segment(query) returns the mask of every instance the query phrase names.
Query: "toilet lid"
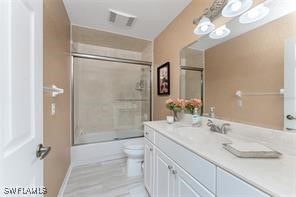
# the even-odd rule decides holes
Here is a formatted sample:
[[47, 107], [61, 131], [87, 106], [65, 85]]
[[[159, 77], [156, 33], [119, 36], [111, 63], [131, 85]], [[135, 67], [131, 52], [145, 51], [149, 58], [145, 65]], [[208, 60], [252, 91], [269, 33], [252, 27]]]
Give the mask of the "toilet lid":
[[144, 144], [140, 142], [128, 142], [124, 144], [125, 148], [128, 149], [136, 150], [140, 150], [144, 149]]

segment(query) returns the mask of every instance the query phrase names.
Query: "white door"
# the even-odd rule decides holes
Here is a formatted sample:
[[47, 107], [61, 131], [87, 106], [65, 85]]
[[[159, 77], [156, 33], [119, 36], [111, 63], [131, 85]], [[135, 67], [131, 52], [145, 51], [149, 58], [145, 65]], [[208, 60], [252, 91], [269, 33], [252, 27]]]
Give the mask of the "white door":
[[152, 144], [146, 139], [144, 141], [145, 145], [144, 154], [144, 183], [146, 188], [150, 195], [154, 194], [153, 193], [153, 180], [154, 156], [154, 149]]
[[[0, 176], [1, 196], [14, 187], [26, 188], [39, 187], [43, 186], [43, 165], [42, 161], [36, 158], [36, 153], [37, 145], [42, 143], [42, 80], [43, 28], [43, 0], [0, 0], [0, 22], [1, 26], [0, 35], [0, 107]], [[22, 192], [27, 190], [18, 189], [15, 196], [24, 196]], [[36, 193], [44, 193], [42, 189]]]
[[154, 191], [155, 197], [167, 197], [172, 196], [173, 191], [173, 180], [171, 174], [171, 172], [173, 168], [173, 163], [167, 156], [157, 149], [156, 151], [155, 162], [155, 186]]
[[172, 169], [172, 174], [174, 181], [174, 189], [173, 191], [174, 197], [214, 197], [214, 194], [213, 194], [209, 191], [183, 169], [176, 164], [175, 163], [173, 170]]
[[284, 124], [285, 130], [289, 130], [293, 132], [296, 132], [296, 37], [287, 40], [285, 44], [285, 56], [284, 77], [284, 116], [285, 114]]

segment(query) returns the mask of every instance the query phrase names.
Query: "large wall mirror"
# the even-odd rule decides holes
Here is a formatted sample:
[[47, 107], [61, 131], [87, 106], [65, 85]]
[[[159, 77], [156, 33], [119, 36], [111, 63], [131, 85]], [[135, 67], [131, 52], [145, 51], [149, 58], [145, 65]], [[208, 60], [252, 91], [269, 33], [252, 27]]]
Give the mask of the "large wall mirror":
[[293, 131], [296, 127], [296, 120], [292, 120], [296, 115], [296, 13], [295, 3], [294, 0], [269, 0], [262, 3], [269, 9], [268, 15], [261, 19], [255, 22], [242, 24], [238, 17], [233, 19], [226, 23], [226, 27], [230, 30], [230, 34], [224, 38], [214, 39], [207, 35], [203, 36], [197, 41], [182, 49], [180, 56], [180, 93], [181, 97], [186, 98], [198, 97], [202, 98], [204, 105], [204, 114], [209, 112], [210, 107], [215, 107], [215, 114], [217, 118], [270, 128]]

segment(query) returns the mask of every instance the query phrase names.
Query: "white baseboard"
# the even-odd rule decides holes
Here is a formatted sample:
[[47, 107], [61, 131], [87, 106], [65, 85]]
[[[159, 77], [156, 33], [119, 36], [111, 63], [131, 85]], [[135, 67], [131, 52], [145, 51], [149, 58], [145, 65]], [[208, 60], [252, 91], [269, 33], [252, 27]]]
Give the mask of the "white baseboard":
[[118, 159], [126, 157], [123, 151], [123, 144], [129, 141], [137, 140], [139, 138], [134, 138], [136, 139], [129, 139], [114, 141], [98, 143], [89, 144], [73, 146], [71, 148], [71, 165], [72, 167], [86, 164], [93, 163], [101, 162], [111, 160]]
[[64, 192], [68, 182], [72, 169], [71, 163], [70, 166], [69, 166], [66, 174], [64, 178], [63, 182], [61, 186], [58, 194], [57, 197], [63, 197]]

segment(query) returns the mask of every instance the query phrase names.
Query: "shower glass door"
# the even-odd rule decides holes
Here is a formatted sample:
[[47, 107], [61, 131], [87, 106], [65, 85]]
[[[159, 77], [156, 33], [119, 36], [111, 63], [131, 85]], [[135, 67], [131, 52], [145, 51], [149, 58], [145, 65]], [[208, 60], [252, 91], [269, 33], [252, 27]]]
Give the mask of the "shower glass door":
[[73, 100], [74, 114], [74, 121], [73, 130], [74, 144], [92, 143], [138, 137], [143, 136], [143, 121], [150, 121], [150, 66], [135, 64], [123, 63], [75, 57], [73, 59], [73, 86], [74, 96]]

